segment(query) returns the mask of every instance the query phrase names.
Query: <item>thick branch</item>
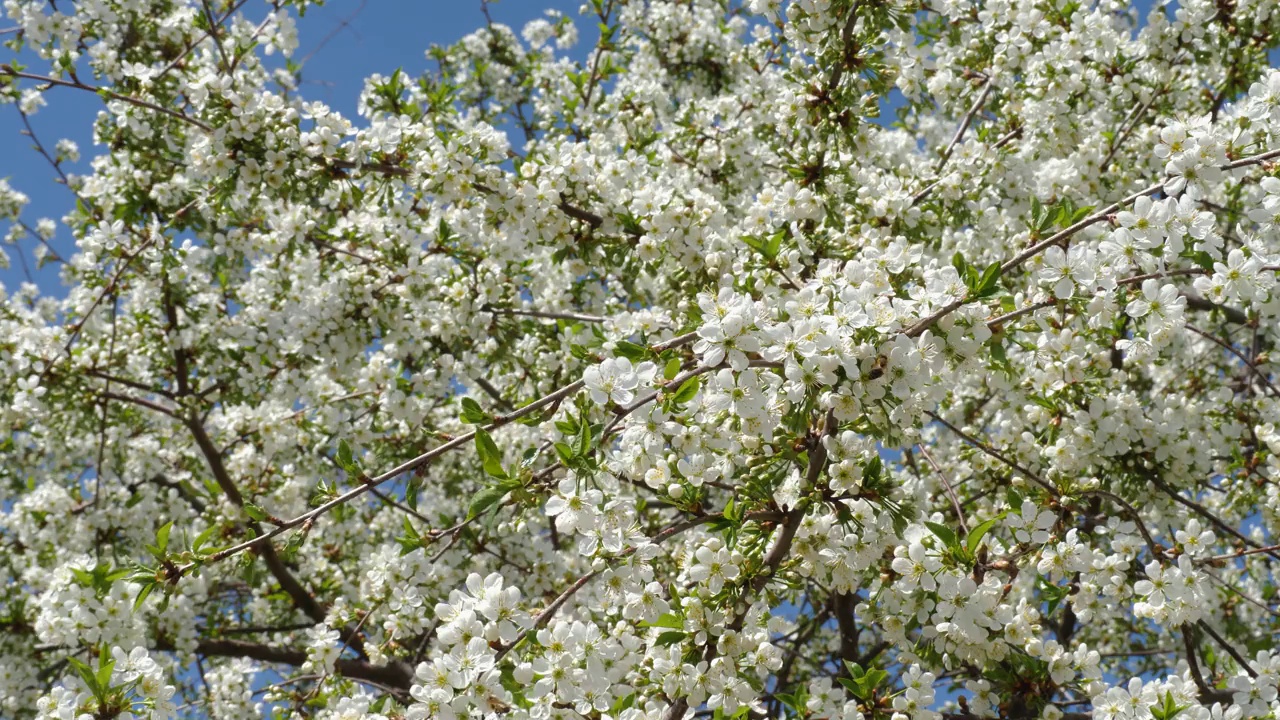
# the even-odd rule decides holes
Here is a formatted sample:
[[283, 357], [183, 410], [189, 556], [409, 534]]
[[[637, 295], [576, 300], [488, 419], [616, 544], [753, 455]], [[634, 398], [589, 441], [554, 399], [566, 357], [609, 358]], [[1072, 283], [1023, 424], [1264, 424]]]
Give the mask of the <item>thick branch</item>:
[[[306, 651], [300, 649], [227, 639], [208, 639], [199, 642], [195, 650], [196, 655], [211, 657], [236, 657], [300, 667], [307, 659]], [[365, 661], [340, 657], [335, 663], [335, 670], [343, 676], [356, 680], [366, 680], [404, 692], [408, 691], [413, 679], [412, 669], [406, 664], [398, 661], [387, 665], [376, 665]], [[155, 650], [171, 652], [177, 650], [169, 641], [163, 640], [156, 644]]]

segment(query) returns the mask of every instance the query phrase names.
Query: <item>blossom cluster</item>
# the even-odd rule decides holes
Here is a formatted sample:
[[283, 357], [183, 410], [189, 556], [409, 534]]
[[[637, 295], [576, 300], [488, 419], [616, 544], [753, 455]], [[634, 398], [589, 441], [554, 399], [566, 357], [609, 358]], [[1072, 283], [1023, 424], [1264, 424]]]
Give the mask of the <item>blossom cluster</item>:
[[[5, 1], [7, 45], [24, 61], [0, 63], [0, 99], [27, 124], [42, 162], [69, 192], [65, 218], [31, 218], [23, 177], [0, 180], [3, 264], [56, 266], [67, 291], [54, 298], [29, 282], [0, 292], [0, 713], [3, 717], [644, 720], [765, 717], [801, 720], [1241, 720], [1279, 715], [1280, 385], [1274, 358], [1280, 338], [1280, 70], [1268, 66], [1280, 19], [1267, 0], [1184, 0], [1175, 5], [1049, 0], [588, 0], [577, 15], [550, 13], [517, 30], [494, 20], [452, 46], [429, 49], [430, 70], [368, 77], [353, 117], [308, 97], [292, 59], [305, 0], [273, 0], [269, 9], [218, 0]], [[49, 92], [97, 93], [93, 154], [41, 131]]]

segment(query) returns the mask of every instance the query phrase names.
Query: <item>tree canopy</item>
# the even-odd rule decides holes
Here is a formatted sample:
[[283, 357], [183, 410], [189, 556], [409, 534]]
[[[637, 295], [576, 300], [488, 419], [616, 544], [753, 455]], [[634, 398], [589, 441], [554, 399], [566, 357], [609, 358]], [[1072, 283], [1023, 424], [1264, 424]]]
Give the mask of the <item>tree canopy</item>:
[[[0, 65], [1, 111], [19, 113], [45, 163], [0, 183], [6, 259], [58, 265], [66, 291], [52, 295], [29, 283], [0, 293], [0, 717], [17, 718], [207, 718], [647, 720], [1245, 720], [1280, 712], [1280, 392], [1274, 356], [1280, 336], [1280, 74], [1267, 60], [1280, 41], [1280, 14], [1272, 0], [1189, 0], [1153, 6], [1106, 0], [587, 0], [578, 16], [551, 13], [519, 30], [495, 22], [365, 84], [355, 118], [307, 98], [292, 56], [303, 0], [6, 0], [8, 61]], [[82, 149], [40, 131], [48, 93], [98, 94], [91, 171], [76, 176], [63, 167]], [[52, 173], [68, 188], [65, 218], [31, 218], [22, 186]]]

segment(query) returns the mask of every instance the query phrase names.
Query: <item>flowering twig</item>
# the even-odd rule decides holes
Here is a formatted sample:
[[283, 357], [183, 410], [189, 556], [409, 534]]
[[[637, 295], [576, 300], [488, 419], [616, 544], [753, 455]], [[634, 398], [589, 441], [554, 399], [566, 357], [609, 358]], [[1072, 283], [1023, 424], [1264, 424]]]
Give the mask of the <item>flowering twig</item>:
[[121, 101], [135, 106], [152, 110], [192, 125], [206, 132], [212, 133], [214, 128], [200, 120], [171, 109], [134, 97], [117, 93], [109, 89], [90, 85], [74, 80], [65, 80], [16, 70], [10, 64], [0, 64], [0, 75], [6, 75], [14, 77], [33, 80], [57, 86], [72, 88], [94, 93], [107, 98]]
[[[180, 573], [184, 574], [199, 565], [218, 562], [246, 550], [262, 544], [292, 529], [309, 523], [337, 507], [347, 503], [377, 486], [429, 463], [448, 452], [467, 445], [475, 440], [476, 430], [455, 437], [451, 440], [374, 477], [313, 509], [288, 520], [284, 520], [271, 530], [251, 539], [216, 552], [199, 561], [180, 567]], [[562, 400], [581, 390], [584, 385], [583, 380], [577, 380], [510, 413], [496, 416], [493, 421], [482, 428], [487, 431], [501, 427]], [[656, 345], [652, 349], [656, 352], [690, 343], [696, 338], [696, 333], [688, 333]]]

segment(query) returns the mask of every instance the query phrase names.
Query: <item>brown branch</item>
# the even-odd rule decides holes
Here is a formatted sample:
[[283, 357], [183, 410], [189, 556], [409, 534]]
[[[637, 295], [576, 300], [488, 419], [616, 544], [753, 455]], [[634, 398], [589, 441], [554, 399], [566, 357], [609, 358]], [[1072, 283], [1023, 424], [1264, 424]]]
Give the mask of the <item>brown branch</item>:
[[[159, 73], [153, 78], [153, 82], [157, 81], [162, 78], [186, 59], [195, 48], [206, 39], [210, 38], [215, 30], [215, 26], [211, 26], [209, 30], [193, 41]], [[239, 0], [236, 4], [229, 8], [221, 20], [217, 21], [216, 26], [220, 26], [244, 5], [249, 1], [247, 0]]]
[[1142, 117], [1159, 98], [1167, 91], [1163, 87], [1153, 92], [1147, 102], [1136, 107], [1131, 116], [1122, 123], [1122, 130], [1118, 136], [1114, 136], [1107, 154], [1097, 168], [1101, 172], [1106, 171], [1114, 157], [1137, 127]]
[[[834, 592], [831, 597], [832, 613], [837, 621], [840, 641], [839, 655], [841, 659], [847, 663], [854, 663], [859, 660], [858, 651], [859, 630], [856, 624], [855, 607], [857, 600], [856, 596], [845, 592]], [[838, 671], [841, 676], [847, 676], [847, 669], [843, 667]]]
[[487, 304], [481, 307], [482, 311], [498, 315], [524, 316], [537, 318], [556, 319], [594, 323], [601, 323], [606, 322], [607, 318], [600, 316], [568, 312], [560, 312], [518, 309], [512, 308], [500, 308]]
[[108, 383], [116, 383], [130, 387], [143, 392], [159, 395], [171, 400], [175, 398], [174, 393], [164, 389], [151, 387], [143, 383], [113, 375], [96, 369], [90, 369], [83, 371], [86, 375], [104, 380]]
[[[1027, 260], [1039, 254], [1049, 247], [1063, 243], [1079, 232], [1102, 221], [1109, 221], [1112, 214], [1134, 202], [1138, 198], [1162, 191], [1169, 178], [1167, 178], [1134, 193], [1081, 220], [1045, 239], [1029, 247], [1003, 263], [1000, 267], [1002, 275], [1020, 266]], [[971, 301], [966, 297], [948, 303], [904, 330], [902, 334], [908, 337], [917, 337], [932, 326], [939, 320]], [[1230, 170], [1262, 163], [1280, 156], [1280, 148], [1248, 157], [1221, 166], [1221, 170]]]
[[1185, 327], [1192, 332], [1216, 344], [1238, 358], [1263, 384], [1270, 392], [1273, 397], [1280, 397], [1280, 391], [1271, 382], [1267, 375], [1262, 372], [1252, 361], [1230, 344], [1213, 335], [1187, 323]]
[[849, 12], [841, 31], [841, 46], [844, 56], [841, 63], [836, 65], [829, 77], [827, 91], [828, 95], [836, 90], [842, 79], [844, 71], [844, 63], [848, 61], [848, 55], [855, 51], [853, 47], [853, 35], [856, 25], [859, 2], [855, 0], [852, 4]]
[[[495, 661], [500, 661], [529, 635], [545, 625], [569, 599], [604, 570], [588, 572], [581, 576], [571, 585], [563, 591], [535, 617], [530, 627], [522, 631], [511, 643], [503, 645], [496, 654]], [[723, 513], [714, 513], [683, 521], [668, 527], [650, 539], [650, 543], [657, 544], [697, 526], [723, 518]], [[630, 556], [637, 550], [637, 546], [632, 546], [617, 555], [613, 560], [620, 560]], [[772, 518], [776, 516], [772, 513], [747, 514], [749, 519]]]
[[1230, 702], [1232, 695], [1229, 691], [1212, 689], [1204, 678], [1199, 665], [1193, 635], [1194, 628], [1184, 626], [1182, 632], [1189, 668], [1192, 678], [1200, 692], [1200, 699], [1206, 704], [1217, 702]]
[[[284, 590], [307, 616], [318, 622], [324, 622], [326, 612], [312, 595], [293, 575], [285, 565], [270, 543], [259, 543], [255, 545], [257, 553]], [[243, 508], [245, 504], [244, 498], [228, 474], [219, 452], [201, 423], [192, 416], [183, 420], [204, 456], [216, 483], [231, 502], [238, 508]], [[263, 527], [254, 520], [247, 523], [257, 537], [263, 536]]]
[[935, 168], [934, 173], [937, 178], [913, 197], [910, 206], [916, 205], [926, 198], [941, 181], [943, 176], [941, 174], [949, 160], [955, 148], [959, 144], [974, 118], [989, 97], [994, 88], [993, 79], [988, 78], [981, 92], [963, 117], [952, 138], [941, 154]]
[[0, 74], [20, 78], [34, 80], [52, 85], [77, 89], [124, 102], [135, 106], [152, 110], [183, 121], [210, 133], [214, 131], [213, 127], [201, 121], [171, 109], [143, 100], [129, 96], [120, 94], [103, 87], [93, 86], [77, 81], [63, 80], [56, 78], [18, 71], [8, 64], [0, 64]]
[[147, 408], [172, 418], [179, 419], [175, 411], [156, 402], [146, 399], [109, 391], [104, 391], [99, 393], [100, 397], [125, 402], [142, 407]]
[[1146, 476], [1163, 492], [1177, 502], [1192, 510], [1218, 528], [1239, 540], [1248, 546], [1260, 550], [1275, 559], [1280, 560], [1280, 556], [1275, 552], [1263, 550], [1263, 546], [1240, 532], [1235, 528], [1218, 517], [1198, 503], [1182, 496], [1180, 492], [1170, 486], [1162, 479], [1154, 473], [1147, 473]]
[[473, 379], [476, 384], [480, 388], [495, 401], [502, 410], [509, 411], [513, 409], [511, 403], [501, 396], [501, 392], [485, 378], [481, 376], [478, 376]]
[[1232, 645], [1213, 628], [1203, 620], [1198, 620], [1197, 625], [1204, 631], [1237, 662], [1240, 667], [1252, 678], [1256, 679], [1258, 675], [1257, 671], [1253, 669], [1247, 659]]
[[939, 465], [928, 451], [923, 444], [917, 444], [917, 448], [940, 479], [947, 495], [957, 515], [957, 518], [962, 535], [968, 536], [968, 528], [961, 505], [952, 485]]
[[1270, 546], [1261, 547], [1248, 550], [1239, 550], [1233, 553], [1223, 554], [1195, 560], [1196, 563], [1201, 564], [1237, 559], [1243, 557], [1259, 554], [1268, 554], [1275, 551], [1280, 551], [1280, 545], [1268, 545]]
[[989, 445], [967, 434], [932, 411], [926, 411], [927, 415], [947, 428], [967, 442], [991, 457], [999, 461], [1042, 487], [1054, 497], [1061, 495], [1055, 487], [1036, 474], [1016, 462], [1009, 459]]
[[[297, 648], [276, 646], [230, 639], [209, 639], [199, 641], [194, 651], [197, 655], [209, 657], [231, 657], [246, 658], [263, 662], [300, 666], [307, 661], [306, 651]], [[356, 680], [368, 680], [406, 693], [413, 682], [413, 670], [406, 664], [398, 661], [387, 665], [377, 665], [361, 660], [340, 657], [335, 663], [335, 670], [343, 676]], [[161, 639], [153, 648], [158, 651], [175, 652], [176, 648], [167, 639]]]
[[1234, 323], [1244, 325], [1251, 324], [1248, 316], [1241, 310], [1212, 302], [1193, 293], [1181, 292], [1182, 297], [1186, 299], [1187, 308], [1207, 312], [1220, 311], [1227, 320]]

